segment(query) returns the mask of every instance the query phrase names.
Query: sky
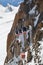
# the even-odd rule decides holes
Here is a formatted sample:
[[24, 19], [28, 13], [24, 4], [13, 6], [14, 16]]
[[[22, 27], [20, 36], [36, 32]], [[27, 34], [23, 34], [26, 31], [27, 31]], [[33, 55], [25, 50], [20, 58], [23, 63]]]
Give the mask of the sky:
[[0, 4], [3, 4], [1, 5], [6, 6], [8, 2], [9, 3], [13, 5], [16, 6], [17, 6], [21, 3], [19, 2], [23, 2], [25, 0], [0, 0]]

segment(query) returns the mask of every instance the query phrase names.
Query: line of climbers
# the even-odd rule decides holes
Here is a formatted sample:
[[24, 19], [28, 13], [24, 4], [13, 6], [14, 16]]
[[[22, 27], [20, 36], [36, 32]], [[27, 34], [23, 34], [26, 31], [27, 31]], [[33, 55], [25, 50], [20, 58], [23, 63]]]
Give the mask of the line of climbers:
[[16, 35], [17, 34], [24, 32], [25, 32], [29, 29], [25, 27], [20, 28], [22, 29], [16, 29], [15, 33], [16, 31]]

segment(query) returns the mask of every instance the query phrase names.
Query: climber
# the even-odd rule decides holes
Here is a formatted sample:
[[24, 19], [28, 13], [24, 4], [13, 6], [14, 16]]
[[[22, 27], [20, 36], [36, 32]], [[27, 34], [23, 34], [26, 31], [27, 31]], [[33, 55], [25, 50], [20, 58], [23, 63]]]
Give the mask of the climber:
[[24, 28], [23, 26], [23, 32], [26, 32], [27, 31], [25, 26]]

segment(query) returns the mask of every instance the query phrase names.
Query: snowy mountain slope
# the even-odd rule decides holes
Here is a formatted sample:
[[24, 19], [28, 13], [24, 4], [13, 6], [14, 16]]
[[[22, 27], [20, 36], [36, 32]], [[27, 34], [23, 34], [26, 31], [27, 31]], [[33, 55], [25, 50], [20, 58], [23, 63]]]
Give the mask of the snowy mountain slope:
[[[7, 8], [6, 10], [7, 7], [3, 8], [1, 6], [0, 11], [0, 17], [3, 17], [1, 18], [0, 19], [0, 21], [4, 21], [2, 22], [0, 22], [0, 24], [5, 22], [8, 21], [13, 20], [15, 15], [14, 13], [17, 13], [18, 9], [20, 5], [17, 7], [13, 7], [11, 4], [11, 8], [13, 8], [13, 11], [6, 12]], [[1, 9], [2, 9], [2, 10], [1, 11]], [[3, 12], [3, 10], [4, 10], [4, 11]]]
[[6, 48], [7, 44], [6, 46], [7, 38], [7, 36], [10, 31], [10, 30], [12, 26], [13, 21], [16, 13], [17, 13], [19, 6], [17, 7], [15, 7], [11, 5], [11, 8], [13, 8], [13, 11], [9, 12], [11, 11], [7, 12], [5, 11], [7, 7], [2, 7], [4, 6], [0, 5], [0, 65], [3, 65], [5, 57], [6, 57]]
[[5, 10], [5, 6], [4, 8], [0, 3], [0, 13], [4, 11]]

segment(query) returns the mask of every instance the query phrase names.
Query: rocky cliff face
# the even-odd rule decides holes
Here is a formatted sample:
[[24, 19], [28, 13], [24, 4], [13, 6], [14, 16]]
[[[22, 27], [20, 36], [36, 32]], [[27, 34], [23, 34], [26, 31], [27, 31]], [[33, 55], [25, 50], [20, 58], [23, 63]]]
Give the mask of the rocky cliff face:
[[[19, 56], [22, 50], [22, 52], [25, 52], [28, 51], [27, 58], [28, 60], [27, 60], [27, 63], [30, 62], [32, 60], [32, 54], [31, 53], [32, 51], [30, 51], [32, 49], [30, 48], [30, 44], [32, 46], [32, 48], [34, 48], [35, 49], [35, 55], [37, 57], [37, 52], [36, 49], [38, 47], [39, 44], [37, 41], [41, 40], [41, 38], [43, 38], [43, 31], [40, 31], [41, 28], [43, 27], [43, 22], [42, 22], [43, 21], [43, 13], [42, 12], [43, 12], [43, 0], [31, 0], [31, 1], [30, 0], [24, 0], [24, 2], [20, 4], [20, 7], [16, 15], [15, 15], [15, 18], [10, 33], [8, 34], [8, 37], [7, 37], [7, 57], [6, 57], [5, 63], [8, 63], [8, 61], [14, 57], [14, 55], [17, 57]], [[30, 32], [28, 32], [28, 36], [26, 37], [26, 34], [28, 30], [30, 30]], [[24, 40], [21, 39], [19, 38], [23, 38]], [[31, 27], [32, 27], [32, 30], [31, 30]], [[35, 58], [35, 61], [36, 61], [36, 58]], [[31, 13], [31, 11], [33, 12]], [[33, 32], [31, 33], [31, 31]], [[40, 35], [42, 36], [40, 37]], [[24, 41], [23, 43], [22, 41]], [[22, 33], [23, 33], [23, 36]], [[33, 43], [31, 44], [31, 43]], [[23, 48], [21, 49], [21, 48]], [[41, 13], [42, 13], [42, 14]], [[32, 40], [31, 40], [32, 39]], [[38, 44], [38, 45], [37, 45]], [[24, 45], [24, 46], [23, 45]], [[33, 46], [32, 45], [33, 45]], [[19, 64], [19, 63], [18, 64]]]

